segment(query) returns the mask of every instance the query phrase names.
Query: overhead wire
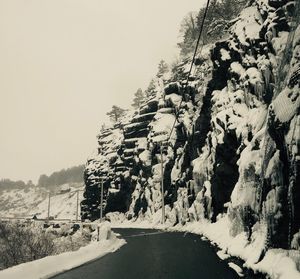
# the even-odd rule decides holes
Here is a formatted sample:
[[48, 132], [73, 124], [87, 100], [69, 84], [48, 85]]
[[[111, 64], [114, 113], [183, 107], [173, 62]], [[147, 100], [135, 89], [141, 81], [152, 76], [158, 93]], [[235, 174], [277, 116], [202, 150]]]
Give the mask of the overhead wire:
[[[169, 142], [173, 132], [177, 120], [179, 115], [181, 106], [183, 102], [184, 96], [184, 94], [189, 83], [190, 76], [192, 72], [193, 66], [194, 65], [198, 49], [201, 38], [203, 32], [205, 20], [208, 12], [210, 1], [211, 0], [207, 0], [207, 1], [201, 24], [199, 33], [196, 44], [192, 59], [186, 81], [183, 87], [182, 96], [181, 100], [179, 104], [178, 109], [175, 114], [175, 118], [169, 135], [167, 139], [167, 144]], [[203, 45], [202, 44], [201, 51], [203, 47]]]

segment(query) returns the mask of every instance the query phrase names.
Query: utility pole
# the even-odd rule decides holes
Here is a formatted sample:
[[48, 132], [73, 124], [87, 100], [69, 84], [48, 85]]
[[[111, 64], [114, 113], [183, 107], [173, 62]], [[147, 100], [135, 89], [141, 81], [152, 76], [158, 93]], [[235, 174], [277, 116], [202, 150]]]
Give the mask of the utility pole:
[[103, 179], [101, 176], [101, 192], [100, 207], [100, 222], [102, 222], [103, 214]]
[[165, 214], [164, 197], [164, 169], [163, 162], [164, 164], [163, 157], [163, 150], [162, 152], [163, 146], [161, 142], [160, 148], [161, 164], [161, 187], [162, 203], [162, 224], [166, 223], [165, 222]]
[[79, 190], [75, 191], [77, 192], [77, 196], [76, 207], [76, 223], [78, 220], [78, 216], [79, 202]]
[[79, 218], [80, 205], [79, 207], [80, 203], [79, 194], [80, 191], [85, 191], [82, 189], [77, 189], [77, 190], [70, 192], [72, 193], [76, 191], [77, 195], [76, 196], [76, 217], [75, 221], [79, 221], [82, 219], [80, 218], [79, 220], [78, 216]]
[[48, 197], [48, 222], [50, 218], [50, 199], [51, 195], [49, 190]]

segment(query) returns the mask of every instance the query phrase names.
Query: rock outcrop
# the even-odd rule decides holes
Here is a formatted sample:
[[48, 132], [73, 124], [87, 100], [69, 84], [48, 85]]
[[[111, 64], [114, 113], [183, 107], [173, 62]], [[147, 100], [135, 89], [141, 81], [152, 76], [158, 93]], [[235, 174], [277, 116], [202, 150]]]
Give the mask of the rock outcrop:
[[[201, 63], [197, 63], [186, 87], [186, 79], [190, 61], [183, 61], [179, 63], [173, 76], [168, 79], [157, 79], [155, 91], [138, 110], [113, 127], [102, 131], [98, 137], [98, 154], [88, 160], [85, 172], [86, 189], [82, 206], [82, 219], [99, 219], [100, 181], [104, 180], [105, 212], [119, 211], [124, 213], [128, 219], [136, 218], [152, 220], [162, 206], [161, 175], [164, 183], [164, 199], [167, 222], [174, 225], [206, 219], [213, 222], [226, 214], [230, 220], [232, 237], [242, 232], [247, 233], [249, 241], [254, 241], [258, 231], [266, 232], [262, 250], [271, 247], [289, 248], [299, 242], [300, 216], [299, 150], [300, 138], [299, 94], [300, 50], [299, 3], [290, 1], [268, 1], [259, 0], [250, 2], [230, 29], [230, 38], [202, 48]], [[161, 174], [161, 163], [162, 158], [164, 168]]]

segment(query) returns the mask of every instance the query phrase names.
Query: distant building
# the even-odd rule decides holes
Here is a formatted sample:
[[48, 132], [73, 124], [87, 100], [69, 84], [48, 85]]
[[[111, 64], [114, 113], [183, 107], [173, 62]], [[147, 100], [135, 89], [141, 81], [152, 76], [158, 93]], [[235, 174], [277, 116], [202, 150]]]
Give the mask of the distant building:
[[67, 193], [71, 191], [70, 185], [68, 184], [64, 184], [60, 186], [59, 190], [59, 194]]

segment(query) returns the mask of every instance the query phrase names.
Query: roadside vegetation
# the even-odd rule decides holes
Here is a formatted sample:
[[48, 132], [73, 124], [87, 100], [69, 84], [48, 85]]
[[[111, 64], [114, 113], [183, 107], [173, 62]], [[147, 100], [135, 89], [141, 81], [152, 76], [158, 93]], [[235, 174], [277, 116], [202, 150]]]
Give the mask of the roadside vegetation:
[[36, 260], [50, 255], [54, 255], [69, 251], [73, 251], [77, 250], [81, 247], [87, 245], [91, 238], [91, 232], [87, 229], [80, 231], [76, 225], [69, 224], [59, 225], [53, 225], [46, 228], [43, 227], [42, 223], [24, 222], [0, 222], [0, 269], [4, 269], [16, 265], [30, 261]]

